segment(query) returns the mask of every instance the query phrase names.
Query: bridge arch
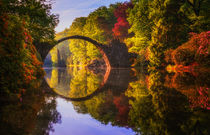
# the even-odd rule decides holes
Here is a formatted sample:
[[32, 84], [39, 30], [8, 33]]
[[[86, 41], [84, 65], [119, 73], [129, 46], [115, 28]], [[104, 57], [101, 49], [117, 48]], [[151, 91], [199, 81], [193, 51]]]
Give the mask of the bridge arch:
[[107, 69], [110, 69], [111, 68], [110, 61], [108, 57], [109, 47], [103, 44], [99, 43], [96, 41], [90, 38], [85, 36], [75, 35], [73, 36], [71, 36], [65, 37], [57, 41], [56, 42], [56, 43], [52, 45], [48, 43], [42, 43], [38, 45], [36, 45], [37, 50], [40, 54], [43, 61], [44, 61], [44, 60], [51, 49], [60, 43], [67, 40], [72, 39], [81, 39], [89, 42], [96, 46], [99, 50], [102, 55], [106, 65]]

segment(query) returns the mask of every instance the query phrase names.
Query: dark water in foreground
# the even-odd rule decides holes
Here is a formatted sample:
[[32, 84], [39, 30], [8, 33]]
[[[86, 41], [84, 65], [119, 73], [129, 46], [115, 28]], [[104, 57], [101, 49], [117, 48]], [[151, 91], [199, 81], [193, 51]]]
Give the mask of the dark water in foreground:
[[210, 133], [210, 73], [208, 72], [165, 73], [165, 71], [158, 71], [148, 74], [132, 69], [114, 69], [105, 73], [95, 74], [85, 69], [79, 68], [45, 68], [46, 73], [45, 80], [41, 81], [35, 90], [26, 93], [18, 101], [2, 101], [0, 125], [1, 129], [1, 134], [42, 135], [46, 134], [55, 135], [133, 135], [137, 134], [146, 135], [209, 135]]

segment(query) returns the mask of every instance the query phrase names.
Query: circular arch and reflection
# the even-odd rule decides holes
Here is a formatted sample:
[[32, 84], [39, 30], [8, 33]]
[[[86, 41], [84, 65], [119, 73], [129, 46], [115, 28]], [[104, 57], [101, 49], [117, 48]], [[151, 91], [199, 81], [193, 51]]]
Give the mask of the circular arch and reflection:
[[[62, 86], [58, 86], [57, 84], [61, 82], [62, 83], [62, 75], [63, 73], [59, 74], [61, 73], [55, 70], [57, 69], [52, 69], [51, 73], [50, 71], [50, 67], [49, 69], [45, 69], [47, 75], [46, 75], [45, 79], [47, 83], [44, 83], [50, 87], [48, 88], [52, 88], [53, 91], [58, 94], [58, 95], [73, 101], [78, 101], [85, 100], [89, 98], [90, 98], [98, 93], [97, 91], [100, 89], [101, 91], [101, 89], [106, 82], [110, 73], [111, 67], [109, 61], [105, 52], [107, 48], [107, 46], [99, 43], [96, 41], [90, 38], [84, 36], [74, 35], [76, 36], [71, 36], [63, 38], [57, 41], [56, 44], [49, 47], [45, 53], [41, 53], [44, 54], [41, 56], [45, 59], [47, 55], [45, 54], [49, 54], [49, 52], [52, 48], [56, 46], [60, 43], [70, 39], [81, 39], [89, 42], [96, 46], [99, 50], [102, 55], [104, 60], [106, 64], [106, 71], [102, 79], [98, 79], [100, 80], [100, 84], [98, 84], [98, 87], [91, 90], [90, 89], [87, 95], [74, 98], [73, 98], [68, 95], [72, 95], [69, 93], [71, 85], [69, 82], [69, 87], [62, 88]], [[72, 80], [72, 75], [71, 75], [68, 73], [64, 73], [66, 77], [64, 80]], [[83, 88], [83, 90], [84, 90], [88, 88]], [[60, 89], [65, 89], [63, 90]], [[79, 91], [81, 91], [80, 89]]]
[[[111, 70], [111, 68], [109, 60], [107, 56], [109, 49], [106, 45], [101, 44], [96, 41], [84, 36], [80, 36], [76, 35], [77, 36], [71, 36], [63, 38], [59, 40], [58, 40], [56, 44], [50, 47], [50, 48], [47, 53], [48, 55], [49, 50], [51, 50], [53, 47], [62, 42], [71, 39], [81, 39], [89, 42], [96, 46], [99, 50], [102, 55], [104, 60], [106, 64], [106, 71], [100, 82], [99, 84], [98, 82], [97, 88], [95, 87], [92, 89], [89, 90], [92, 92], [88, 92], [86, 95], [75, 97], [70, 97], [68, 92], [64, 92], [58, 91], [55, 86], [56, 83], [60, 82], [60, 80], [55, 80], [58, 79], [60, 76], [61, 75], [55, 72], [56, 71], [51, 71], [51, 73], [49, 76], [47, 72], [49, 72], [45, 68], [47, 75], [45, 78], [46, 79], [45, 84], [52, 90], [57, 94], [62, 97], [72, 101], [80, 101], [89, 99], [101, 92], [110, 88], [119, 89], [127, 89], [128, 85], [130, 81], [129, 68], [128, 73], [125, 69], [125, 72], [114, 70], [116, 69]], [[81, 90], [85, 90], [87, 88], [83, 88], [77, 91], [79, 94]], [[54, 80], [54, 83], [49, 82]], [[68, 90], [70, 90], [71, 84], [69, 88]], [[50, 81], [49, 81], [49, 77], [50, 79]]]

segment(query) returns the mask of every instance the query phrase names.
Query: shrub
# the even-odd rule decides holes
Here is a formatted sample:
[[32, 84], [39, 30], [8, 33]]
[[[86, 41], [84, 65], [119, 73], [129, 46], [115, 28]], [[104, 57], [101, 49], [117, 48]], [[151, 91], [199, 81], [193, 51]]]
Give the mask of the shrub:
[[[190, 33], [191, 36], [188, 42], [185, 43], [180, 46], [172, 52], [172, 59], [175, 64], [182, 65], [188, 65], [194, 62], [196, 62], [200, 65], [205, 66], [209, 66], [210, 64], [210, 54], [209, 52], [210, 48], [209, 43], [210, 45], [210, 31], [206, 31], [208, 32], [203, 32], [199, 34], [194, 33]], [[165, 59], [166, 61], [170, 61], [170, 51], [169, 51], [165, 53]]]
[[177, 48], [174, 52], [173, 50], [172, 57], [172, 58], [175, 64], [180, 65], [188, 65], [194, 62], [194, 58], [195, 56], [194, 52], [189, 50], [190, 49], [184, 48]]
[[203, 32], [199, 34], [193, 33], [191, 33], [192, 36], [189, 42], [190, 42], [191, 45], [196, 46], [196, 51], [195, 60], [201, 65], [207, 66], [210, 65], [210, 58], [209, 60], [210, 56], [210, 31], [206, 31], [208, 32]]

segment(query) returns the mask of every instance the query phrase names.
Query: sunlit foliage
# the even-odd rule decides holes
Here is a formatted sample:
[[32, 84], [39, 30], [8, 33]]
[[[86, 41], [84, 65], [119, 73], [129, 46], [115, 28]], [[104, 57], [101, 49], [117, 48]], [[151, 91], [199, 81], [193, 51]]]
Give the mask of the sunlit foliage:
[[51, 52], [49, 52], [51, 56], [52, 66], [57, 66], [58, 64], [58, 51], [57, 47], [55, 47], [51, 50], [49, 51]]
[[[116, 19], [114, 15], [114, 10], [116, 7], [116, 5], [111, 5], [107, 8], [108, 7], [101, 7], [95, 10], [94, 12], [90, 13], [88, 17], [84, 17], [76, 18], [68, 29], [65, 30], [65, 33], [67, 33], [67, 36], [76, 35], [83, 35], [91, 38], [101, 43], [108, 44], [110, 43], [113, 38], [112, 33], [112, 28], [113, 28], [116, 21]], [[71, 65], [85, 65], [95, 59], [100, 58], [101, 58], [101, 55], [99, 51], [95, 46], [88, 42], [80, 40], [70, 40], [69, 43], [69, 47], [70, 51], [72, 54], [68, 59], [68, 63]]]
[[[57, 48], [57, 53], [58, 65], [56, 65], [60, 67], [64, 67], [70, 64], [68, 62], [68, 58], [71, 54], [71, 53], [69, 49], [69, 42], [71, 41], [67, 40], [65, 41], [60, 43], [54, 48]], [[62, 32], [56, 34], [56, 38], [54, 39], [58, 40], [64, 38], [62, 37], [66, 37], [68, 36], [67, 32], [68, 34], [68, 29], [67, 29]]]
[[[199, 33], [209, 30], [209, 9], [207, 5], [209, 5], [209, 1], [205, 0], [185, 0], [181, 1], [171, 0], [132, 0], [124, 3], [118, 3], [111, 5], [108, 7], [100, 7], [86, 17], [76, 18], [70, 28], [64, 31], [68, 31], [69, 35], [83, 35], [94, 39], [102, 43], [108, 43], [115, 38], [119, 39], [122, 42], [126, 43], [129, 52], [139, 54], [134, 63], [138, 66], [144, 65], [145, 66], [149, 65], [150, 69], [158, 68], [162, 68], [173, 62], [166, 54], [170, 55], [169, 50], [177, 48], [187, 41], [190, 32], [195, 32]], [[100, 54], [96, 48], [88, 43], [86, 42], [73, 40], [70, 44], [70, 49], [73, 54], [69, 60], [71, 64], [79, 64], [83, 65], [88, 63], [95, 59], [99, 58]], [[190, 54], [188, 48], [182, 52], [187, 53], [187, 58]], [[192, 59], [190, 55], [188, 59]]]
[[96, 75], [84, 68], [72, 67], [65, 69], [60, 69], [54, 68], [49, 70], [46, 78], [47, 82], [51, 88], [53, 88], [56, 93], [65, 97], [76, 98], [85, 97], [91, 94], [97, 90], [100, 86], [102, 82], [102, 78], [103, 79], [101, 75]]

